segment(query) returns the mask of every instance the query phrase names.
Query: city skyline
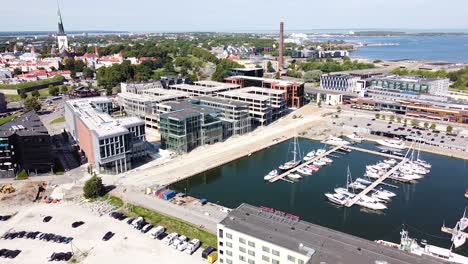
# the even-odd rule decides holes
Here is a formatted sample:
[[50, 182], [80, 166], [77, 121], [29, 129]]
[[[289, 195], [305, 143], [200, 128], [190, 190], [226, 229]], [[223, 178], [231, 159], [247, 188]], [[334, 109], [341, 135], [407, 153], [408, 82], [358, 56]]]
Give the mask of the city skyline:
[[[65, 30], [70, 31], [102, 30], [117, 31], [143, 32], [218, 31], [232, 32], [265, 31], [274, 31], [279, 21], [285, 21], [285, 30], [358, 29], [403, 29], [464, 30], [468, 29], [468, 23], [464, 18], [464, 10], [468, 7], [468, 3], [460, 0], [452, 0], [450, 5], [438, 5], [436, 0], [428, 1], [418, 0], [409, 2], [401, 0], [395, 0], [390, 3], [383, 1], [359, 0], [348, 1], [344, 3], [338, 0], [333, 0], [327, 4], [321, 3], [312, 4], [304, 0], [285, 3], [274, 0], [270, 2], [265, 0], [252, 3], [245, 0], [240, 0], [234, 5], [220, 4], [212, 0], [204, 0], [202, 4], [184, 0], [178, 0], [167, 3], [154, 3], [148, 0], [137, 0], [132, 8], [128, 6], [128, 2], [120, 0], [112, 2], [112, 6], [108, 3], [96, 2], [85, 0], [78, 6], [60, 0]], [[27, 0], [20, 3], [14, 2], [4, 7], [4, 22], [0, 27], [0, 31], [56, 31], [57, 10], [57, 3], [53, 1], [37, 3], [31, 0]], [[396, 14], [393, 16], [383, 15], [382, 10], [386, 10], [385, 14]], [[277, 12], [280, 10], [290, 10], [287, 12]], [[466, 8], [452, 8], [457, 6]], [[398, 20], [394, 19], [398, 14]]]

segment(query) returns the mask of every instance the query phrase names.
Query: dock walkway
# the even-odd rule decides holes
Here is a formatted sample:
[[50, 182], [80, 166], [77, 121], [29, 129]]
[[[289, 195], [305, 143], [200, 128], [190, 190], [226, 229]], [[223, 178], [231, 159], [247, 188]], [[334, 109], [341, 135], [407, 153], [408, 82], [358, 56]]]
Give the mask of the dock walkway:
[[[453, 235], [457, 235], [457, 231], [455, 229], [446, 227], [444, 226], [442, 226], [441, 229], [442, 232]], [[467, 239], [468, 239], [468, 233], [464, 232], [461, 231], [460, 233]]]
[[316, 156], [310, 160], [303, 163], [296, 167], [277, 176], [269, 180], [270, 183], [273, 183], [285, 177], [301, 168], [302, 168], [312, 163], [317, 160], [330, 154], [338, 150], [339, 149], [343, 148], [343, 146], [337, 146], [329, 150], [323, 154], [319, 156]]
[[375, 181], [365, 189], [358, 194], [352, 199], [348, 201], [345, 205], [349, 207], [353, 206], [360, 198], [368, 193], [388, 178], [401, 166], [407, 162], [406, 158], [403, 159], [403, 160], [390, 170], [383, 175], [378, 179]]
[[345, 148], [352, 150], [363, 152], [376, 155], [382, 156], [388, 158], [392, 158], [398, 160], [402, 160], [405, 158], [403, 157], [402, 157], [390, 154], [384, 153], [377, 151], [361, 148], [353, 146], [347, 145], [346, 144]]

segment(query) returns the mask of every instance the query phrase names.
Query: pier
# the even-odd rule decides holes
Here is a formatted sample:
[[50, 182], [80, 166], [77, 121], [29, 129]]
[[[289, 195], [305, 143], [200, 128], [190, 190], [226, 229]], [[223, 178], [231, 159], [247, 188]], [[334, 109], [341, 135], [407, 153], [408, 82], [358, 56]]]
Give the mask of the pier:
[[398, 160], [402, 160], [405, 158], [403, 157], [402, 157], [390, 154], [384, 153], [377, 151], [361, 148], [353, 146], [347, 145], [343, 148], [346, 148], [352, 150], [363, 152], [376, 155], [381, 156], [388, 158], [392, 158]]
[[327, 151], [323, 154], [315, 157], [308, 161], [304, 162], [298, 166], [277, 176], [269, 180], [270, 183], [273, 183], [281, 179], [285, 180], [287, 179], [282, 179], [285, 177], [301, 168], [302, 168], [312, 163], [317, 160], [322, 158], [344, 147], [342, 146], [337, 146]]
[[407, 161], [406, 157], [404, 159], [390, 170], [383, 175], [366, 188], [345, 204], [348, 208], [354, 205], [363, 196], [370, 192], [372, 190], [380, 184], [385, 180], [390, 177], [394, 172], [398, 170], [400, 166], [401, 166], [407, 162]]
[[468, 238], [468, 233], [461, 231], [458, 233], [455, 229], [446, 227], [444, 226], [442, 226], [441, 229], [442, 232], [453, 235], [458, 235], [460, 232], [467, 240]]

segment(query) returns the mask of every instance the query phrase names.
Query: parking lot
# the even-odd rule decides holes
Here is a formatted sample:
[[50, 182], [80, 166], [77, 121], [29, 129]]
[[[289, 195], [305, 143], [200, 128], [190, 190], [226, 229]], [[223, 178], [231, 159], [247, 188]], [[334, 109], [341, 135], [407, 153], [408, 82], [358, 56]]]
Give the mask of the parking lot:
[[[59, 242], [22, 238], [15, 238], [10, 240], [0, 239], [0, 249], [21, 250], [20, 254], [14, 259], [0, 259], [0, 263], [51, 263], [47, 260], [53, 253], [64, 252], [72, 252], [79, 263], [131, 263], [137, 261], [144, 263], [203, 263], [201, 256], [202, 250], [198, 249], [193, 256], [163, 244], [160, 240], [151, 238], [149, 233], [145, 234], [128, 225], [125, 220], [121, 221], [112, 218], [108, 215], [99, 216], [92, 213], [89, 209], [70, 202], [66, 202], [59, 204], [33, 204], [22, 207], [8, 208], [5, 204], [0, 209], [0, 215], [4, 215], [19, 212], [6, 222], [0, 222], [0, 235], [3, 236], [7, 232], [30, 231], [37, 231], [45, 233], [50, 233], [73, 238], [69, 244]], [[107, 241], [103, 241], [103, 236], [109, 231], [115, 234]], [[72, 229], [72, 223], [78, 221], [85, 223]], [[43, 222], [45, 216], [52, 216], [49, 222]]]

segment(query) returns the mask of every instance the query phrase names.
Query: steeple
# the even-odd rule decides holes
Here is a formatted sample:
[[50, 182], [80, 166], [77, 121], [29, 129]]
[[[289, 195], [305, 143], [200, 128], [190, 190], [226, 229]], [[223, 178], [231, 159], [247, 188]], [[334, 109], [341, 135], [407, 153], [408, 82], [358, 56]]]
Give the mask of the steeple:
[[57, 11], [58, 19], [58, 35], [65, 35], [65, 31], [64, 28], [61, 14], [60, 7], [57, 1], [57, 7], [58, 7]]

